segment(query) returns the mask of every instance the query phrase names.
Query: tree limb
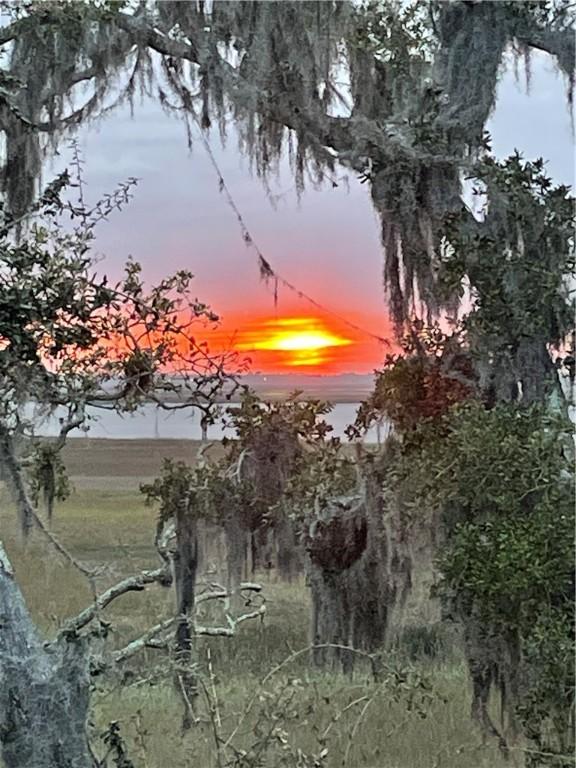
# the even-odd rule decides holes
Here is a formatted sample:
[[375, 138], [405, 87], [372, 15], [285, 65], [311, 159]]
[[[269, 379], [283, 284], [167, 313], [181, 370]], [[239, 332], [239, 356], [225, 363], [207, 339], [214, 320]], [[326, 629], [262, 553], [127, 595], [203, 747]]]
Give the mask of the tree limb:
[[235, 636], [236, 632], [237, 626], [245, 621], [255, 619], [263, 616], [266, 612], [266, 605], [264, 604], [257, 609], [249, 613], [243, 614], [235, 618], [227, 615], [228, 627], [217, 627], [199, 626], [194, 624], [193, 629], [195, 636], [221, 636], [230, 637]]
[[[161, 636], [170, 629], [182, 617], [174, 616], [154, 626], [113, 654], [113, 660], [115, 664], [120, 664], [146, 648], [165, 649], [170, 648], [171, 638]], [[250, 620], [263, 616], [266, 612], [266, 605], [262, 604], [256, 610], [234, 617], [226, 616], [227, 626], [207, 626], [197, 625], [193, 617], [187, 617], [194, 636], [212, 636], [231, 637], [235, 636], [238, 625]], [[198, 596], [195, 605], [212, 600], [229, 598], [230, 594], [227, 590], [220, 590], [216, 592], [208, 592]], [[241, 585], [242, 589], [261, 592], [261, 585], [248, 583]], [[102, 667], [97, 664], [94, 668], [101, 672]]]
[[[128, 644], [123, 648], [117, 651], [113, 655], [113, 660], [115, 664], [120, 664], [147, 647], [150, 642], [167, 630], [171, 628], [176, 620], [176, 616], [159, 623], [148, 630], [142, 635]], [[167, 642], [160, 644], [157, 642], [152, 646], [158, 648], [167, 647]]]
[[576, 46], [574, 30], [569, 27], [557, 30], [551, 29], [541, 29], [535, 28], [519, 29], [515, 31], [515, 36], [518, 42], [524, 45], [543, 51], [556, 58], [560, 67], [564, 70], [566, 74], [574, 76], [574, 70], [576, 55]]
[[67, 621], [61, 631], [62, 636], [77, 632], [91, 622], [98, 613], [119, 597], [129, 592], [136, 591], [143, 591], [148, 584], [161, 583], [171, 577], [168, 570], [165, 566], [152, 571], [143, 571], [136, 575], [129, 577], [114, 585], [97, 597], [94, 602], [75, 617]]

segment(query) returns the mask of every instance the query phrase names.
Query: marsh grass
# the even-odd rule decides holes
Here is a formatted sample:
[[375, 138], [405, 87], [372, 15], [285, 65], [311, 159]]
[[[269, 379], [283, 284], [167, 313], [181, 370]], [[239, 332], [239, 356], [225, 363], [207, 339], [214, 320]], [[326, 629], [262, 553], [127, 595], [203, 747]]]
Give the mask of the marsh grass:
[[[263, 735], [275, 727], [279, 732], [260, 756], [262, 767], [297, 766], [290, 756], [298, 749], [309, 755], [318, 755], [326, 748], [325, 768], [500, 768], [505, 764], [493, 745], [484, 743], [469, 717], [470, 695], [464, 666], [449, 644], [431, 632], [414, 630], [384, 659], [386, 668], [409, 668], [414, 678], [427, 680], [425, 690], [414, 693], [409, 684], [374, 682], [368, 669], [359, 662], [352, 677], [319, 672], [310, 666], [307, 652], [299, 655], [261, 686], [262, 679], [296, 650], [308, 646], [308, 593], [303, 580], [293, 584], [280, 583], [269, 575], [259, 574], [267, 593], [267, 614], [264, 622], [244, 624], [236, 638], [202, 638], [196, 646], [197, 659], [212, 704], [217, 701], [220, 737], [225, 740], [242, 721], [233, 742], [235, 749], [257, 752]], [[163, 658], [161, 651], [146, 650], [127, 671], [123, 684], [97, 678], [91, 728], [101, 734], [111, 720], [119, 721], [136, 768], [217, 768], [213, 718], [208, 717], [204, 692], [199, 698], [199, 723], [184, 735], [181, 731], [182, 701], [175, 691], [171, 675], [155, 674]], [[100, 590], [125, 575], [157, 564], [152, 543], [156, 516], [135, 490], [120, 490], [116, 488], [78, 489], [71, 499], [58, 508], [52, 530], [81, 562], [103, 566], [98, 585]], [[14, 513], [4, 491], [0, 516], [2, 535], [30, 609], [41, 628], [49, 634], [88, 603], [92, 592], [84, 577], [57, 557], [37, 533], [26, 543], [20, 539]], [[174, 611], [171, 590], [155, 587], [145, 592], [130, 594], [115, 602], [105, 614], [112, 624], [111, 644], [122, 644]], [[222, 617], [207, 615], [204, 619], [220, 623]]]

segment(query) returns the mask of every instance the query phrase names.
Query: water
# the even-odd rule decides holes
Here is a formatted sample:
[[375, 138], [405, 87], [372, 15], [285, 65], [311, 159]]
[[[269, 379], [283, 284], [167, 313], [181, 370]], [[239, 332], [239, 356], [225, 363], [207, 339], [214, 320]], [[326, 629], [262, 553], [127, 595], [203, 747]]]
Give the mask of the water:
[[[148, 404], [135, 413], [122, 415], [110, 410], [96, 409], [87, 409], [90, 417], [88, 432], [77, 430], [70, 433], [70, 437], [87, 436], [94, 438], [123, 439], [187, 439], [198, 440], [202, 437], [199, 413], [192, 410], [188, 413], [182, 410], [166, 411], [152, 404]], [[333, 410], [324, 419], [334, 427], [331, 435], [345, 438], [345, 428], [354, 421], [359, 403], [339, 403], [334, 405]], [[58, 413], [56, 415], [37, 424], [37, 434], [44, 436], [55, 436], [59, 430]], [[225, 427], [220, 421], [208, 428], [208, 439], [218, 440], [225, 436], [234, 437], [234, 431]], [[366, 442], [378, 442], [378, 430], [374, 426], [365, 437]], [[386, 429], [381, 427], [381, 437], [385, 437]]]

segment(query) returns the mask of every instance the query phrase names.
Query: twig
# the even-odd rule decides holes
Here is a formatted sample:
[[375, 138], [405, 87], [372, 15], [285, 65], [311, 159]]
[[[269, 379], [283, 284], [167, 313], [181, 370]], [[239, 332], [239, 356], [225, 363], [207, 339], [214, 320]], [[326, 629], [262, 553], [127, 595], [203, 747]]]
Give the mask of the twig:
[[[214, 686], [214, 698], [212, 699], [207, 687], [203, 680], [200, 677], [200, 682], [206, 698], [208, 706], [216, 750], [216, 754], [217, 768], [222, 768], [222, 743], [223, 741], [220, 734], [221, 728], [221, 722], [219, 714], [217, 695]], [[211, 671], [211, 663], [209, 659], [209, 668]]]
[[177, 677], [183, 699], [184, 699], [185, 705], [192, 723], [198, 723], [198, 719], [195, 714], [194, 709], [189, 697], [181, 674], [178, 674]]
[[218, 702], [217, 694], [215, 684], [215, 679], [212, 662], [210, 646], [208, 644], [207, 649], [208, 668], [209, 672], [210, 680], [212, 687], [212, 691], [214, 698], [216, 719], [219, 729], [222, 725]]
[[294, 652], [266, 674], [259, 684], [240, 717], [240, 718], [232, 732], [227, 739], [224, 746], [229, 747], [255, 703], [262, 688], [274, 675], [297, 658], [315, 649], [330, 648], [344, 650], [362, 657], [368, 659], [373, 666], [374, 658], [372, 654], [347, 646], [338, 644], [326, 643], [310, 645]]
[[334, 715], [330, 722], [321, 735], [319, 741], [323, 744], [332, 728], [341, 718], [346, 712], [361, 703], [368, 699], [367, 695], [362, 697], [355, 699]]
[[351, 749], [354, 742], [356, 734], [366, 712], [376, 697], [378, 691], [367, 700], [359, 714], [349, 735], [349, 736], [342, 765], [347, 766]]

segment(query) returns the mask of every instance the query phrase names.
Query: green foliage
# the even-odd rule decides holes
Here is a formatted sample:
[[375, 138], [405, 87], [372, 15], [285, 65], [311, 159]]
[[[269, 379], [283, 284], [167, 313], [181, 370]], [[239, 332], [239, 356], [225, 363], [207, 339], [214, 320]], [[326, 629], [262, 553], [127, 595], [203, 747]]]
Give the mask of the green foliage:
[[489, 411], [477, 402], [455, 408], [443, 418], [440, 431], [426, 423], [405, 439], [392, 482], [403, 486], [416, 505], [443, 509], [446, 542], [438, 562], [442, 578], [439, 591], [459, 619], [478, 621], [487, 635], [519, 644], [520, 668], [506, 668], [506, 660], [499, 655], [492, 661], [515, 680], [516, 695], [511, 703], [528, 737], [551, 753], [564, 752], [574, 698], [573, 675], [574, 568], [573, 557], [574, 508], [573, 499], [573, 450], [570, 425], [541, 405], [524, 408], [503, 404]]
[[145, 497], [147, 503], [151, 505], [155, 503], [159, 503], [159, 522], [165, 522], [175, 517], [177, 510], [185, 506], [189, 506], [190, 497], [194, 486], [195, 472], [185, 462], [168, 459], [164, 459], [160, 477], [149, 484], [142, 484], [139, 489]]
[[[338, 453], [341, 442], [335, 438], [327, 438], [332, 428], [322, 417], [332, 409], [330, 404], [317, 400], [300, 400], [301, 392], [295, 392], [284, 401], [276, 403], [264, 403], [253, 393], [247, 391], [243, 394], [240, 406], [227, 408], [228, 423], [235, 429], [237, 437], [234, 441], [224, 441], [228, 448], [228, 467], [237, 462], [238, 470], [232, 484], [238, 502], [236, 508], [243, 511], [244, 520], [250, 520], [253, 529], [266, 522], [272, 522], [276, 514], [296, 519], [295, 509], [301, 511], [299, 505], [313, 488], [319, 493], [329, 493], [332, 479], [325, 471]], [[230, 489], [230, 474], [226, 480]]]
[[355, 458], [345, 451], [339, 439], [334, 438], [315, 445], [313, 450], [306, 451], [302, 456], [295, 471], [291, 474], [286, 485], [284, 495], [284, 506], [286, 512], [292, 520], [300, 524], [310, 521], [316, 508], [321, 507], [332, 498], [349, 494], [356, 489], [358, 482], [358, 467]]
[[[97, 224], [128, 202], [135, 180], [131, 180], [91, 207], [64, 202], [60, 196], [67, 181], [43, 194], [39, 212], [42, 220], [33, 224], [27, 237], [14, 242], [7, 225], [0, 240], [0, 391], [3, 399], [0, 412], [4, 420], [22, 418], [21, 406], [33, 400], [50, 410], [59, 405], [69, 406], [77, 415], [88, 403], [104, 401], [120, 410], [131, 410], [160, 391], [175, 390], [173, 374], [180, 374], [179, 390], [183, 401], [190, 399], [198, 406], [210, 405], [214, 394], [227, 377], [223, 370], [223, 363], [234, 357], [214, 357], [189, 334], [192, 323], [215, 322], [218, 317], [205, 305], [190, 297], [191, 273], [182, 270], [149, 288], [143, 282], [139, 263], [128, 261], [124, 279], [113, 285], [97, 273], [94, 258], [90, 250]], [[67, 213], [74, 223], [71, 231], [61, 220]]]
[[277, 430], [281, 433], [286, 433], [307, 443], [323, 441], [333, 428], [321, 418], [330, 412], [332, 408], [331, 404], [318, 400], [300, 400], [302, 392], [296, 391], [281, 402], [264, 402], [252, 391], [244, 388], [239, 406], [229, 406], [226, 410], [227, 424], [237, 432], [234, 441], [225, 438], [223, 442], [232, 448], [233, 453], [252, 447], [263, 436], [264, 432]]
[[405, 4], [394, 2], [381, 3], [373, 0], [365, 3], [356, 10], [355, 19], [356, 26], [355, 35], [352, 39], [357, 47], [372, 54], [377, 60], [392, 64], [394, 73], [408, 75], [410, 70], [415, 71], [414, 63], [420, 59], [425, 60], [430, 57], [434, 44], [433, 34], [429, 22], [427, 10], [417, 3]]
[[344, 451], [339, 439], [325, 437], [332, 428], [320, 418], [332, 407], [320, 401], [301, 401], [297, 392], [283, 402], [273, 403], [262, 402], [253, 392], [245, 390], [239, 405], [227, 407], [228, 425], [236, 429], [236, 437], [222, 439], [227, 453], [221, 458], [214, 460], [202, 457], [193, 469], [184, 463], [165, 460], [161, 476], [152, 483], [140, 486], [149, 504], [159, 504], [160, 521], [172, 518], [179, 505], [187, 504], [189, 512], [223, 526], [232, 515], [239, 520], [242, 528], [251, 532], [268, 525], [273, 526], [278, 516], [288, 517], [297, 527], [312, 515], [314, 506], [336, 495], [350, 492], [357, 483], [357, 469], [354, 459]]
[[494, 353], [509, 351], [514, 352], [521, 338], [543, 339], [546, 343], [557, 344], [563, 341], [572, 324], [574, 305], [568, 291], [566, 276], [574, 271], [574, 202], [568, 187], [554, 184], [541, 159], [531, 162], [525, 161], [517, 152], [501, 162], [487, 156], [474, 170], [473, 178], [478, 182], [474, 190], [475, 197], [483, 204], [484, 225], [471, 225], [468, 216], [449, 220], [446, 236], [453, 250], [443, 259], [439, 279], [447, 296], [453, 294], [466, 274], [470, 281], [474, 308], [464, 322], [466, 331]]
[[181, 461], [164, 460], [161, 475], [153, 483], [140, 485], [140, 490], [149, 505], [159, 504], [159, 522], [165, 522], [175, 517], [176, 511], [184, 506], [189, 513], [215, 524], [223, 525], [229, 515], [239, 516], [245, 529], [252, 531], [261, 520], [266, 511], [261, 502], [255, 495], [253, 485], [248, 481], [230, 472], [230, 462], [224, 458], [217, 461], [205, 461], [199, 463], [193, 468]]
[[376, 373], [374, 392], [360, 405], [355, 422], [346, 432], [350, 438], [362, 436], [373, 423], [385, 418], [400, 432], [412, 431], [425, 421], [438, 419], [454, 405], [477, 395], [477, 380], [469, 354], [462, 344], [459, 331], [449, 336], [436, 325], [429, 327], [414, 319], [412, 329], [400, 342], [401, 350], [399, 354], [387, 355], [382, 370]]
[[566, 277], [574, 270], [573, 202], [567, 187], [553, 185], [541, 160], [525, 163], [518, 152], [500, 163], [487, 156], [475, 169], [475, 195], [485, 203], [481, 221], [472, 220], [469, 210], [447, 217], [436, 280], [445, 301], [469, 288], [473, 306], [453, 338], [418, 324], [399, 355], [390, 356], [376, 380], [375, 392], [361, 408], [351, 435], [361, 434], [372, 422], [386, 416], [400, 436], [385, 477], [385, 494], [400, 495], [415, 524], [428, 524], [441, 511], [445, 544], [437, 561], [442, 580], [438, 589], [454, 616], [465, 625], [471, 673], [484, 668], [484, 685], [499, 684], [507, 691], [508, 712], [535, 747], [532, 764], [560, 764], [572, 748], [570, 717], [574, 703], [573, 668], [574, 575], [572, 546], [574, 526], [571, 426], [564, 420], [561, 394], [550, 349], [564, 347], [572, 327], [573, 301]]
[[574, 694], [574, 618], [570, 611], [570, 607], [565, 604], [557, 607], [546, 607], [537, 618], [524, 646], [526, 680], [522, 700], [518, 703], [517, 710], [527, 737], [544, 753], [550, 751], [542, 761], [537, 754], [528, 757], [527, 764], [530, 768], [545, 764], [547, 760], [550, 765], [571, 768], [574, 759], [573, 724]]
[[[150, 400], [166, 409], [197, 408], [209, 420], [218, 394], [231, 379], [230, 368], [242, 369], [234, 352], [212, 355], [205, 344], [191, 335], [193, 326], [217, 322], [218, 318], [208, 306], [191, 297], [192, 274], [184, 269], [147, 287], [137, 261], [127, 261], [124, 278], [112, 284], [98, 272], [92, 248], [97, 225], [128, 203], [136, 180], [132, 178], [91, 206], [85, 202], [81, 158], [75, 148], [76, 181], [72, 182], [67, 172], [56, 178], [29, 209], [26, 232], [19, 231], [23, 222], [5, 215], [0, 225], [0, 429], [4, 435], [5, 449], [16, 457], [19, 439], [33, 438], [37, 424], [33, 412], [43, 417], [58, 416], [60, 432], [53, 445], [39, 447], [30, 459], [30, 489], [35, 502], [43, 493], [50, 515], [54, 500], [65, 498], [68, 491], [58, 453], [72, 430], [87, 426], [90, 407], [104, 407], [122, 412], [131, 412]], [[77, 201], [66, 198], [71, 187], [77, 190]]]

